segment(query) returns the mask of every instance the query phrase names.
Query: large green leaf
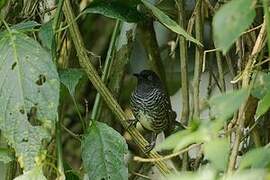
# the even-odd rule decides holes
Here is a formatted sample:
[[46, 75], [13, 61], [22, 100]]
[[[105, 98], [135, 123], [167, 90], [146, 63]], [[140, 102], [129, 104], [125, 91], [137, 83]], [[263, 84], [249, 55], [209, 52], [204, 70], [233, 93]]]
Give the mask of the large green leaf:
[[28, 31], [33, 31], [33, 29], [41, 25], [42, 24], [40, 24], [35, 21], [25, 21], [27, 22], [22, 22], [15, 25], [10, 28], [12, 29], [23, 32]]
[[258, 118], [267, 112], [270, 107], [270, 91], [259, 101], [258, 106], [256, 110], [256, 118]]
[[209, 159], [216, 169], [221, 171], [225, 171], [227, 166], [229, 156], [229, 152], [230, 148], [228, 139], [215, 139], [213, 140], [208, 142], [203, 145], [206, 158]]
[[181, 27], [173, 20], [168, 16], [156, 7], [150, 3], [146, 0], [141, 0], [142, 2], [147, 8], [151, 10], [153, 14], [160, 22], [161, 23], [168, 28], [174, 32], [179, 34], [183, 36], [188, 40], [193, 42], [201, 46], [204, 46], [201, 43], [190, 35]]
[[270, 75], [269, 73], [261, 72], [263, 71], [258, 71], [255, 81], [255, 82], [252, 89], [251, 94], [259, 99], [261, 99], [265, 96], [268, 91], [269, 93], [270, 85]]
[[51, 133], [54, 129], [54, 123], [57, 116], [57, 111], [59, 95], [59, 80], [55, 65], [52, 63], [50, 55], [35, 41], [23, 34], [13, 30], [10, 32], [4, 32], [0, 40], [0, 124], [1, 131], [8, 142], [15, 150], [20, 166], [26, 170], [30, 170], [35, 164], [39, 162], [42, 157], [42, 140], [49, 138]]
[[184, 138], [190, 134], [191, 132], [192, 134], [191, 130], [187, 129], [185, 130], [183, 130], [175, 133], [166, 138], [164, 141], [156, 146], [155, 149], [160, 150], [168, 150], [173, 149], [178, 145], [176, 144], [180, 141], [179, 140]]
[[28, 171], [22, 175], [19, 176], [14, 179], [15, 180], [46, 180], [46, 178], [43, 174], [42, 172], [42, 168], [37, 166], [38, 167], [35, 167], [29, 171]]
[[194, 172], [190, 171], [181, 171], [181, 172], [168, 175], [164, 180], [166, 179], [167, 180], [216, 180], [216, 173], [214, 169], [210, 169], [209, 167], [203, 167], [199, 170]]
[[240, 171], [233, 173], [229, 174], [222, 179], [223, 180], [264, 180], [268, 179], [266, 175], [268, 174], [263, 170], [256, 170], [253, 169], [249, 170]]
[[10, 149], [6, 148], [0, 148], [0, 161], [4, 163], [7, 163], [13, 160], [14, 160], [14, 159], [11, 152], [10, 153]]
[[140, 21], [144, 19], [144, 15], [138, 11], [137, 10], [135, 6], [132, 6], [126, 3], [125, 3], [118, 1], [105, 1], [101, 0], [103, 1], [95, 1], [91, 3], [90, 4], [83, 12], [84, 13], [92, 13], [104, 15], [104, 16], [117, 19], [128, 22], [136, 22]]
[[68, 90], [71, 96], [74, 96], [75, 94], [75, 89], [79, 81], [82, 77], [83, 75], [83, 71], [79, 69], [71, 68], [73, 69], [69, 68], [71, 69], [64, 69], [59, 71], [59, 74], [61, 83], [65, 85], [65, 86]]
[[49, 50], [51, 50], [53, 35], [52, 21], [50, 21], [42, 25], [38, 34], [39, 38], [41, 41], [42, 45], [48, 49]]
[[264, 168], [268, 165], [270, 164], [270, 149], [268, 148], [261, 147], [261, 148], [254, 149], [246, 153], [242, 158], [240, 162], [239, 169], [242, 169], [250, 167], [255, 168]]
[[233, 0], [224, 5], [218, 10], [213, 19], [213, 33], [215, 45], [216, 47], [221, 49], [222, 50], [224, 54], [228, 51], [231, 46], [235, 41], [241, 34], [243, 32], [251, 25], [256, 14], [255, 11], [254, 7], [252, 6], [254, 1], [252, 0]]
[[126, 180], [128, 177], [127, 167], [125, 166], [124, 159], [124, 155], [127, 151], [127, 145], [125, 141], [121, 135], [116, 131], [105, 124], [100, 122], [93, 121], [91, 126], [88, 131], [82, 143], [82, 158], [84, 167], [89, 177], [91, 177], [91, 180], [98, 180], [102, 179], [107, 180]]
[[212, 111], [217, 118], [225, 120], [229, 118], [235, 111], [237, 111], [240, 106], [247, 98], [249, 94], [247, 89], [242, 89], [240, 90], [232, 91], [218, 96], [212, 97], [209, 102]]

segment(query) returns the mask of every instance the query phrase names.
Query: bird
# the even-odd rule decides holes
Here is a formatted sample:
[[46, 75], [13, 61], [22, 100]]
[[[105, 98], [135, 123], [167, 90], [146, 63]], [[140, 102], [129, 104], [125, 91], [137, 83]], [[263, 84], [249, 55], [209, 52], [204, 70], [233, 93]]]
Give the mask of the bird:
[[147, 147], [145, 147], [145, 152], [149, 152], [153, 149], [155, 145], [155, 141], [158, 134], [167, 129], [170, 128], [170, 124], [176, 119], [176, 113], [172, 109], [170, 104], [170, 100], [168, 94], [165, 89], [163, 83], [155, 72], [151, 70], [143, 70], [139, 73], [132, 74], [137, 77], [137, 85], [131, 95], [130, 100], [130, 106], [133, 113], [135, 117], [131, 124], [136, 125], [138, 121], [142, 126], [146, 130], [151, 132], [151, 141]]

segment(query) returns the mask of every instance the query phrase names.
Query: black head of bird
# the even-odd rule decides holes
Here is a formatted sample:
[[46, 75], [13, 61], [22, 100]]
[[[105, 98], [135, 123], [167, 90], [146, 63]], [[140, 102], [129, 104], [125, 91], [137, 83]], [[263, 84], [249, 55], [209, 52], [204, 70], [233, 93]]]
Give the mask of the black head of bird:
[[139, 73], [132, 74], [137, 77], [137, 89], [145, 93], [153, 88], [162, 88], [162, 83], [160, 79], [157, 74], [153, 71], [149, 70], [144, 70]]

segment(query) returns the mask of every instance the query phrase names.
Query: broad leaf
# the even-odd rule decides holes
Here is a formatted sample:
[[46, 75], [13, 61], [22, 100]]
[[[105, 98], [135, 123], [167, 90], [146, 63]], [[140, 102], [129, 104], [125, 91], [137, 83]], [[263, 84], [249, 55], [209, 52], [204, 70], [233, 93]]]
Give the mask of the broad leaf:
[[218, 10], [213, 19], [213, 31], [215, 46], [223, 51], [223, 55], [224, 54], [228, 51], [231, 46], [235, 41], [241, 34], [243, 32], [251, 25], [256, 14], [253, 5], [254, 0], [233, 0], [224, 5]]
[[41, 41], [42, 45], [48, 49], [49, 50], [51, 50], [53, 36], [52, 21], [50, 21], [42, 25], [38, 34], [39, 38]]
[[204, 150], [206, 158], [209, 159], [216, 169], [221, 171], [225, 171], [227, 166], [229, 156], [229, 152], [230, 148], [229, 145], [229, 141], [226, 139], [215, 139], [204, 144]]
[[242, 169], [250, 167], [255, 168], [264, 168], [268, 165], [270, 164], [270, 149], [262, 147], [260, 148], [254, 149], [246, 153], [242, 158], [240, 162], [239, 169]]
[[28, 171], [22, 175], [19, 176], [14, 179], [15, 180], [46, 180], [46, 178], [43, 174], [42, 172], [42, 168], [40, 167], [34, 167], [34, 168], [29, 171]]
[[265, 180], [266, 178], [266, 172], [263, 170], [246, 170], [242, 171], [239, 171], [235, 173], [233, 173], [224, 177], [223, 180]]
[[246, 89], [242, 89], [240, 90], [232, 91], [222, 95], [216, 96], [210, 99], [209, 103], [211, 107], [211, 110], [217, 118], [225, 120], [229, 118], [234, 112], [236, 112], [243, 102], [247, 99], [248, 95], [248, 90]]
[[109, 179], [112, 180], [126, 180], [128, 177], [127, 167], [125, 166], [124, 159], [124, 155], [127, 151], [127, 145], [125, 141], [121, 135], [116, 131], [105, 124], [100, 122], [93, 121], [91, 126], [88, 131], [82, 143], [82, 158], [84, 167], [89, 177], [91, 177], [91, 180]]
[[261, 99], [265, 96], [268, 91], [269, 93], [270, 85], [270, 74], [268, 73], [264, 73], [266, 72], [259, 71], [257, 74], [255, 81], [255, 82], [252, 89], [251, 94], [259, 99]]
[[0, 161], [4, 163], [8, 163], [13, 160], [14, 160], [14, 159], [11, 153], [10, 154], [10, 149], [4, 148], [0, 148]]
[[73, 68], [74, 69], [68, 69], [60, 70], [59, 73], [61, 83], [65, 85], [65, 86], [68, 90], [71, 96], [74, 96], [75, 94], [75, 89], [80, 79], [81, 79], [83, 75], [83, 71], [82, 70]]
[[40, 26], [40, 24], [35, 21], [25, 21], [27, 22], [22, 22], [15, 25], [10, 28], [18, 31], [31, 31], [36, 27]]
[[117, 19], [128, 22], [136, 22], [140, 21], [144, 19], [144, 15], [137, 11], [136, 6], [132, 6], [122, 2], [116, 1], [95, 1], [91, 3], [90, 4], [83, 12], [84, 13], [91, 13], [100, 14], [104, 16], [112, 18]]
[[267, 112], [270, 107], [270, 91], [259, 101], [258, 106], [256, 110], [256, 118], [258, 118]]
[[0, 124], [1, 131], [8, 142], [15, 150], [20, 166], [26, 170], [30, 170], [42, 157], [42, 141], [50, 137], [50, 132], [53, 132], [54, 128], [54, 124], [57, 116], [57, 111], [59, 95], [59, 80], [55, 65], [52, 63], [50, 55], [35, 41], [23, 34], [13, 30], [2, 34], [0, 41]]
[[153, 14], [160, 22], [161, 23], [168, 28], [174, 32], [183, 36], [188, 40], [193, 42], [201, 46], [204, 46], [201, 43], [190, 35], [181, 27], [173, 20], [168, 16], [156, 7], [150, 3], [146, 0], [141, 0], [144, 5], [149, 9], [151, 10]]
[[158, 144], [155, 148], [156, 149], [159, 151], [160, 150], [168, 150], [173, 149], [177, 146], [177, 142], [179, 142], [179, 140], [185, 138], [185, 136], [186, 136], [192, 132], [188, 129], [187, 130], [183, 130], [175, 133], [166, 138], [162, 143]]
[[198, 171], [195, 172], [189, 171], [190, 172], [184, 171], [177, 173], [168, 175], [164, 180], [166, 179], [167, 180], [214, 180], [218, 179], [214, 176], [216, 176], [216, 173], [214, 169], [212, 169], [203, 167]]
[[177, 151], [181, 150], [183, 148], [187, 147], [189, 145], [196, 143], [201, 143], [208, 140], [209, 138], [209, 136], [206, 130], [207, 129], [202, 128], [196, 131], [186, 135], [187, 136], [183, 136], [183, 138], [179, 139], [176, 144], [177, 144], [175, 148], [174, 147], [174, 152]]

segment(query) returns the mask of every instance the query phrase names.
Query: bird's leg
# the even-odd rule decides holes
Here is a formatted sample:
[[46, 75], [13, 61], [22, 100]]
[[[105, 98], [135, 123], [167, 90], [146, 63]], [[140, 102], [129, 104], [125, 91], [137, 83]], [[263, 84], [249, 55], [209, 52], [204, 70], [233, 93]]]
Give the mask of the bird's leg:
[[147, 145], [144, 147], [144, 153], [149, 153], [154, 147], [156, 143], [157, 133], [153, 132], [151, 134], [151, 142]]
[[128, 124], [128, 130], [131, 126], [135, 126], [135, 128], [138, 121], [137, 119], [129, 119], [127, 120]]

